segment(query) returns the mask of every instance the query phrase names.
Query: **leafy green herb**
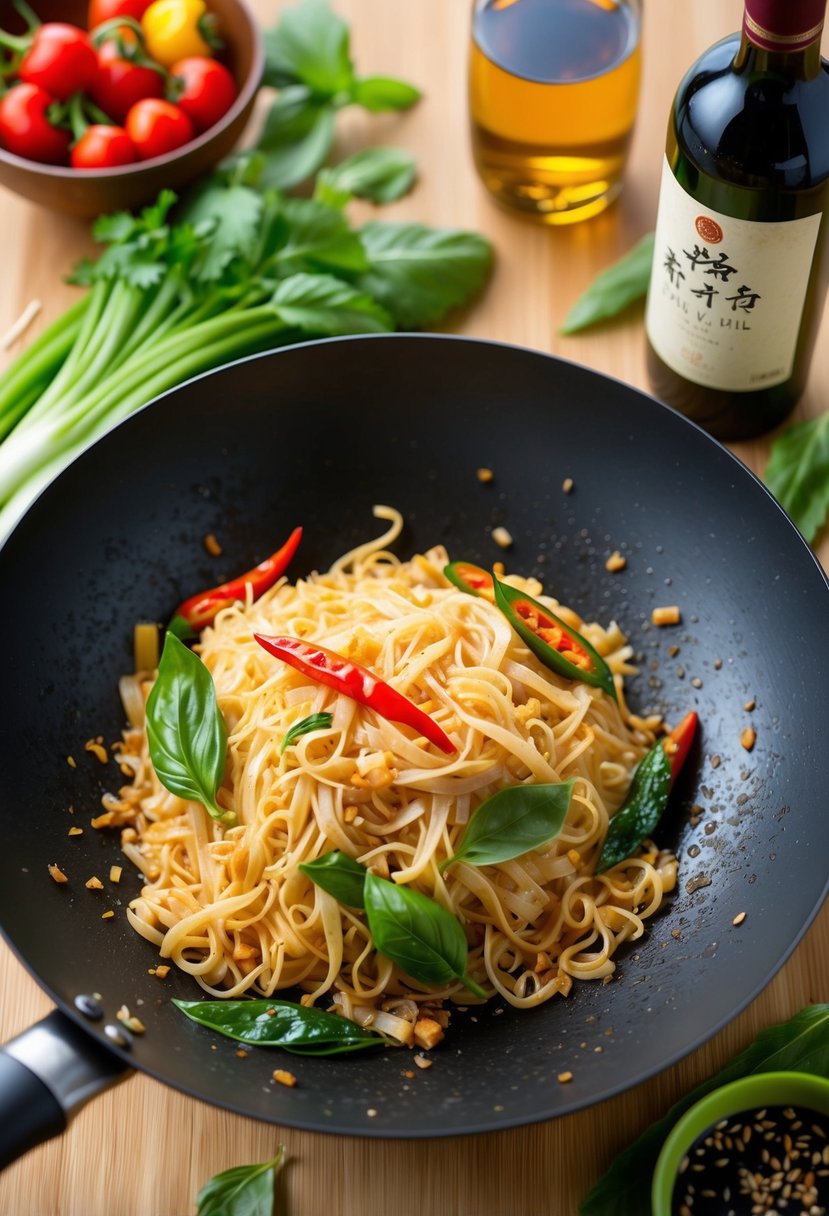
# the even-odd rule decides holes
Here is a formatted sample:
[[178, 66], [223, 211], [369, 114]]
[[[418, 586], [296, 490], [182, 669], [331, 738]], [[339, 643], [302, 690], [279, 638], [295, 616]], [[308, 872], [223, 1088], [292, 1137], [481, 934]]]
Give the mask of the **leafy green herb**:
[[308, 0], [284, 11], [278, 27], [265, 33], [266, 63], [264, 83], [281, 90], [267, 115], [258, 148], [265, 153], [262, 183], [283, 190], [300, 183], [318, 170], [331, 149], [336, 112], [346, 106], [356, 104], [373, 113], [408, 108], [420, 99], [420, 91], [408, 83], [384, 76], [358, 77], [351, 59], [349, 29], [343, 20], [332, 12], [326, 0]]
[[381, 1035], [338, 1015], [281, 1000], [199, 1000], [187, 1001], [174, 999], [174, 1004], [190, 1019], [229, 1038], [251, 1045], [281, 1048], [295, 1055], [320, 1056], [346, 1053], [370, 1047], [382, 1046], [386, 1040]]
[[467, 959], [467, 942], [460, 922], [438, 903], [422, 894], [368, 872], [365, 879], [364, 898], [369, 928], [376, 948], [414, 979], [427, 984], [443, 984], [459, 978], [476, 996], [487, 997], [485, 991], [465, 974]]
[[453, 856], [445, 859], [439, 866], [441, 871], [458, 860], [478, 866], [510, 860], [542, 846], [557, 836], [563, 826], [570, 803], [573, 780], [562, 783], [513, 786], [500, 790], [479, 806], [472, 816]]
[[751, 1045], [717, 1074], [677, 1102], [662, 1119], [654, 1123], [629, 1147], [620, 1154], [596, 1185], [580, 1208], [580, 1216], [651, 1216], [649, 1180], [666, 1137], [684, 1113], [705, 1095], [726, 1084], [752, 1074], [779, 1071], [799, 1071], [824, 1077], [829, 1075], [829, 1004], [807, 1006], [787, 1022], [770, 1027], [760, 1033]]
[[636, 769], [624, 806], [611, 820], [608, 831], [596, 869], [596, 873], [601, 873], [631, 856], [635, 850], [656, 826], [667, 801], [671, 778], [670, 759], [661, 743], [657, 743], [646, 755]]
[[367, 872], [366, 868], [346, 854], [339, 851], [330, 851], [312, 862], [300, 863], [299, 869], [316, 884], [340, 902], [350, 907], [364, 909], [364, 885]]
[[318, 730], [326, 730], [332, 725], [333, 715], [325, 710], [310, 715], [293, 724], [287, 732], [280, 747], [280, 755], [298, 739], [308, 733]]
[[235, 824], [235, 814], [221, 810], [216, 799], [226, 763], [226, 728], [218, 706], [212, 676], [199, 658], [169, 631], [166, 635], [157, 677], [147, 702], [146, 723], [151, 762], [161, 783], [172, 793], [180, 797], [202, 803], [212, 817], [226, 824]]
[[635, 301], [645, 297], [649, 284], [654, 246], [654, 233], [649, 233], [623, 257], [606, 270], [597, 276], [568, 312], [559, 331], [562, 335], [569, 335], [617, 315]]
[[403, 328], [417, 328], [433, 324], [448, 311], [463, 304], [483, 286], [490, 269], [491, 249], [487, 241], [476, 233], [432, 229], [416, 223], [391, 223], [372, 221], [360, 228], [360, 236], [369, 259], [370, 269], [358, 278], [357, 284], [388, 310], [397, 325]]
[[807, 540], [811, 544], [825, 523], [829, 506], [829, 411], [817, 417], [789, 426], [772, 444], [770, 459], [765, 474], [766, 484]]
[[335, 166], [321, 169], [316, 178], [314, 197], [333, 206], [342, 206], [352, 197], [364, 198], [376, 203], [388, 203], [405, 195], [412, 188], [416, 173], [416, 163], [411, 154], [400, 149], [385, 147], [373, 147], [354, 154]]
[[347, 334], [388, 332], [393, 326], [387, 312], [368, 295], [330, 275], [297, 274], [279, 284], [271, 300], [271, 308], [283, 325], [309, 335], [322, 336], [334, 336]]
[[276, 1156], [268, 1162], [231, 1168], [214, 1176], [202, 1187], [197, 1196], [197, 1216], [273, 1216], [275, 1179], [286, 1162], [286, 1151], [284, 1145], [280, 1145]]

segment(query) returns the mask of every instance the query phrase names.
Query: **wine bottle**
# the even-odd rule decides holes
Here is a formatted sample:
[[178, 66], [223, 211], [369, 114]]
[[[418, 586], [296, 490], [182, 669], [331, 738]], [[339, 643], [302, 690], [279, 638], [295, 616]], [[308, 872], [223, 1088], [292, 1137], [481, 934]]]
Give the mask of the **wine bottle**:
[[648, 367], [653, 392], [721, 439], [743, 439], [769, 431], [789, 414], [805, 386], [826, 290], [829, 187], [829, 66], [819, 53], [826, 0], [746, 0], [742, 31], [715, 44], [693, 65], [679, 86], [669, 121], [647, 311]]

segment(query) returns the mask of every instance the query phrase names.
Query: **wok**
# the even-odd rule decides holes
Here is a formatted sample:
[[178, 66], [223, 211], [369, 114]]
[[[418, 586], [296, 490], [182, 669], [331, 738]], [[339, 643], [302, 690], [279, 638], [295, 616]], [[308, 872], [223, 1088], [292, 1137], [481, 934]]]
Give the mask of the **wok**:
[[[823, 675], [829, 668], [829, 586], [806, 544], [764, 488], [732, 455], [696, 427], [643, 394], [584, 369], [525, 349], [450, 337], [404, 335], [320, 341], [243, 361], [185, 385], [129, 419], [78, 459], [39, 499], [0, 552], [0, 635], [4, 640], [4, 695], [0, 700], [0, 922], [10, 943], [58, 1008], [0, 1052], [0, 1135], [5, 1160], [57, 1130], [88, 1095], [134, 1067], [205, 1101], [257, 1118], [302, 1129], [371, 1136], [424, 1137], [491, 1130], [554, 1117], [609, 1097], [665, 1068], [714, 1034], [762, 989], [802, 935], [825, 895], [829, 824], [823, 803], [829, 782]], [[89, 829], [103, 790], [117, 788], [119, 775], [82, 750], [90, 735], [114, 741], [123, 725], [116, 679], [131, 667], [132, 629], [137, 620], [165, 620], [182, 597], [253, 566], [301, 521], [306, 533], [293, 573], [325, 567], [352, 543], [380, 533], [370, 508], [379, 501], [399, 507], [407, 519], [400, 554], [444, 541], [452, 555], [486, 564], [504, 556], [489, 534], [500, 523], [513, 535], [508, 567], [544, 578], [547, 588], [590, 618], [619, 620], [639, 655], [640, 673], [628, 690], [634, 708], [662, 710], [670, 722], [696, 707], [703, 729], [657, 837], [681, 857], [679, 888], [643, 939], [622, 951], [612, 984], [579, 983], [569, 997], [524, 1014], [498, 1006], [454, 1017], [433, 1068], [408, 1084], [399, 1051], [305, 1060], [257, 1049], [239, 1060], [233, 1043], [185, 1020], [168, 998], [199, 996], [193, 980], [173, 972], [163, 984], [148, 973], [157, 954], [128, 927], [123, 909], [141, 884], [129, 865], [119, 886], [91, 893], [83, 882], [122, 860], [116, 835]], [[652, 607], [674, 603], [682, 608], [682, 625], [661, 631], [649, 624]], [[140, 1016], [147, 1033], [128, 1037], [114, 1016], [123, 1004]], [[300, 1077], [296, 1090], [268, 1084], [274, 1066], [285, 1063]], [[605, 559], [617, 547], [628, 559], [624, 573], [607, 573]], [[222, 557], [208, 557], [202, 542], [211, 531], [221, 539]], [[57, 862], [71, 880], [59, 887], [46, 871]], [[758, 733], [751, 753], [739, 741], [747, 724]], [[475, 477], [479, 466], [495, 471], [490, 485]], [[73, 821], [86, 827], [83, 837], [66, 836]], [[565, 1069], [574, 1074], [567, 1087], [554, 1080]]]

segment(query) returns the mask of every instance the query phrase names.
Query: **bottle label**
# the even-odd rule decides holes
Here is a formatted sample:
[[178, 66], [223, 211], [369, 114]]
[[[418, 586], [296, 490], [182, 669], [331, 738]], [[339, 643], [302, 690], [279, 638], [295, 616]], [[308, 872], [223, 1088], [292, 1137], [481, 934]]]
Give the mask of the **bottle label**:
[[647, 335], [658, 357], [680, 376], [701, 386], [728, 391], [748, 391], [772, 387], [790, 379], [807, 287], [821, 220], [820, 214], [775, 223], [740, 220], [702, 206], [677, 183], [666, 157], [664, 162], [653, 261], [646, 315]]

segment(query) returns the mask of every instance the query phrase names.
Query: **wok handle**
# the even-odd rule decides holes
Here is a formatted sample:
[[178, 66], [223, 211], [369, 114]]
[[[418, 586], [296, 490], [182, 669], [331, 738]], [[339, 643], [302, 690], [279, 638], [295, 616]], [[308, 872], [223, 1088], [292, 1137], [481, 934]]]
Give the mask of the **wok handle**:
[[58, 1010], [54, 1011], [0, 1048], [0, 1170], [33, 1147], [61, 1133], [74, 1115], [89, 1099], [130, 1074], [122, 1061]]

